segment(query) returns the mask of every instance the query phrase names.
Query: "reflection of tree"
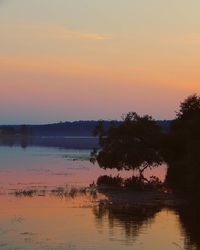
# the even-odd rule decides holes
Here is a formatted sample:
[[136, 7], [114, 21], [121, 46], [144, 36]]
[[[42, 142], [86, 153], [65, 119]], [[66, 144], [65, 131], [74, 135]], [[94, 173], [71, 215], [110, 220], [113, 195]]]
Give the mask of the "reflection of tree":
[[138, 236], [142, 227], [143, 226], [148, 224], [151, 223], [155, 216], [161, 209], [159, 206], [137, 206], [133, 207], [133, 206], [129, 207], [125, 205], [111, 205], [107, 207], [100, 205], [99, 206], [94, 208], [93, 211], [97, 224], [102, 227], [104, 219], [107, 218], [109, 223], [109, 227], [110, 229], [114, 229], [116, 225], [118, 225], [123, 228], [128, 239], [132, 241]]
[[[108, 221], [108, 225], [110, 229], [114, 229], [117, 227], [123, 228], [128, 241], [134, 241], [139, 234], [140, 234], [143, 227], [152, 223], [155, 216], [164, 207], [156, 206], [134, 206], [129, 207], [125, 205], [112, 205], [106, 206], [100, 205], [94, 208], [93, 211], [98, 227], [103, 228], [105, 221]], [[174, 207], [172, 210], [175, 211], [179, 218], [185, 242], [185, 246], [184, 249], [191, 249], [195, 250], [200, 249], [200, 204], [196, 205]]]
[[176, 210], [179, 216], [180, 222], [182, 226], [185, 236], [185, 248], [188, 249], [200, 249], [200, 204], [196, 204], [194, 205], [186, 206], [177, 208], [177, 210]]

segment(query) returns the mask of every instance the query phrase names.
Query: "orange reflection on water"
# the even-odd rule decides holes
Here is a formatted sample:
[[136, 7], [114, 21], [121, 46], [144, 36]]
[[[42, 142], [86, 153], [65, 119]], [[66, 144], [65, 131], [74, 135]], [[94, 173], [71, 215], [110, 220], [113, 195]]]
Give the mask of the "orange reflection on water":
[[[94, 203], [92, 204], [79, 197], [74, 200], [70, 199], [61, 199], [53, 197], [15, 198], [15, 197], [0, 196], [0, 244], [9, 248], [30, 249], [95, 249], [100, 250], [105, 249], [126, 250], [151, 249], [158, 250], [163, 249], [170, 250], [177, 249], [177, 246], [184, 247], [183, 239], [179, 225], [178, 219], [175, 213], [169, 210], [163, 210], [152, 212], [148, 219], [148, 212], [144, 218], [135, 214], [130, 215], [122, 214], [116, 214], [111, 211], [107, 211], [103, 217], [99, 214], [94, 212]], [[131, 227], [131, 230], [126, 230]]]

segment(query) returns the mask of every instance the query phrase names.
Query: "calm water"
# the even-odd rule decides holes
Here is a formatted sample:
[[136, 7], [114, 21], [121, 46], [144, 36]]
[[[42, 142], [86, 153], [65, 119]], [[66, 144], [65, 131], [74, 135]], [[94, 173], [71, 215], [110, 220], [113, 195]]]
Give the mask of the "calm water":
[[[11, 147], [5, 146], [0, 146], [0, 249], [57, 249], [80, 250], [93, 249], [102, 250], [119, 250], [132, 249], [136, 250], [140, 249], [151, 250], [163, 249], [167, 250], [180, 249], [198, 249], [200, 232], [199, 225], [199, 210], [194, 208], [194, 210], [180, 208], [175, 211], [165, 208], [153, 208], [149, 209], [145, 208], [133, 210], [127, 214], [122, 211], [116, 211], [105, 209], [98, 205], [97, 198], [88, 196], [79, 195], [75, 198], [61, 198], [50, 195], [31, 197], [17, 197], [13, 194], [14, 190], [34, 188], [49, 190], [59, 187], [74, 186], [85, 186], [95, 181], [99, 175], [106, 174], [115, 174], [118, 172], [109, 172], [99, 169], [97, 165], [93, 165], [88, 161], [90, 150], [86, 148], [76, 149], [38, 146], [34, 145], [26, 148], [15, 146]], [[161, 168], [154, 171], [161, 179], [166, 169]], [[132, 173], [121, 173], [124, 176]]]

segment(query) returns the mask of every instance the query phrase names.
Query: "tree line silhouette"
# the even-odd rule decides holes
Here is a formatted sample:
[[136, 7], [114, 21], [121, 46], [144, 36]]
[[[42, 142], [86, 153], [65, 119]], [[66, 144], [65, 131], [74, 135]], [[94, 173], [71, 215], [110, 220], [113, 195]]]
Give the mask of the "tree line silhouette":
[[200, 96], [193, 94], [180, 103], [179, 109], [176, 113], [175, 119], [171, 122], [169, 130], [167, 132], [163, 132], [154, 119], [150, 115], [140, 116], [134, 112], [129, 113], [122, 118], [122, 122], [119, 124], [112, 123], [109, 129], [105, 130], [102, 120], [99, 122], [94, 131], [94, 135], [99, 137], [100, 150], [94, 149], [91, 153], [91, 161], [93, 162], [97, 161], [100, 166], [105, 169], [110, 168], [115, 168], [118, 170], [138, 170], [140, 179], [144, 181], [145, 179], [143, 174], [145, 169], [155, 167], [165, 162], [168, 164], [168, 169], [166, 179], [166, 184], [176, 190], [186, 191], [188, 192], [199, 193], [200, 189]]
[[30, 127], [26, 125], [22, 125], [17, 129], [13, 126], [3, 126], [0, 130], [0, 137], [7, 137], [12, 136], [10, 137], [17, 136], [30, 136], [32, 135], [32, 131]]

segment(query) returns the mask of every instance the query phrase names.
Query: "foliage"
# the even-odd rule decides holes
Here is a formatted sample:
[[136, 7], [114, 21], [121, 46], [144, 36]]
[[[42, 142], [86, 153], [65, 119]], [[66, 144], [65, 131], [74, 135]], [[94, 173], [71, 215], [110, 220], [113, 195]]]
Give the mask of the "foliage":
[[169, 164], [169, 167], [167, 175], [167, 180], [170, 185], [174, 188], [187, 191], [194, 192], [200, 192], [200, 128], [200, 97], [195, 94], [186, 98], [181, 104], [176, 118], [172, 123], [170, 132], [168, 138], [167, 145], [168, 149], [167, 160]]
[[149, 180], [142, 178], [139, 177], [141, 176], [131, 176], [133, 177], [122, 179], [119, 175], [115, 177], [104, 175], [102, 176], [100, 176], [97, 181], [97, 186], [102, 187], [109, 187], [120, 188], [126, 190], [136, 191], [151, 190], [161, 190], [164, 185], [157, 177], [153, 176], [151, 176]]
[[136, 176], [132, 176], [132, 177], [127, 179], [124, 181], [124, 185], [125, 189], [132, 190], [141, 191], [139, 190], [144, 190], [145, 188], [145, 184], [146, 184], [143, 179], [140, 178]]
[[188, 97], [182, 102], [181, 102], [179, 110], [177, 113], [177, 118], [180, 119], [191, 119], [191, 118], [196, 116], [196, 115], [200, 114], [200, 96], [196, 95], [198, 94], [194, 94]]
[[115, 168], [119, 170], [125, 169], [126, 170], [130, 170], [139, 169], [141, 176], [145, 169], [149, 167], [156, 166], [162, 163], [162, 158], [160, 152], [160, 145], [162, 134], [160, 128], [152, 118], [151, 116], [146, 115], [141, 117], [134, 112], [127, 114], [123, 119], [123, 120], [120, 124], [116, 125], [113, 123], [111, 127], [106, 132], [101, 121], [95, 131], [95, 135], [99, 135], [99, 141], [101, 149], [98, 153], [95, 149], [92, 153], [91, 157], [92, 161], [97, 160], [101, 168]]
[[121, 187], [122, 185], [123, 179], [119, 176], [114, 177], [105, 175], [101, 176], [100, 176], [97, 181], [97, 185], [99, 186], [103, 185], [113, 187]]

